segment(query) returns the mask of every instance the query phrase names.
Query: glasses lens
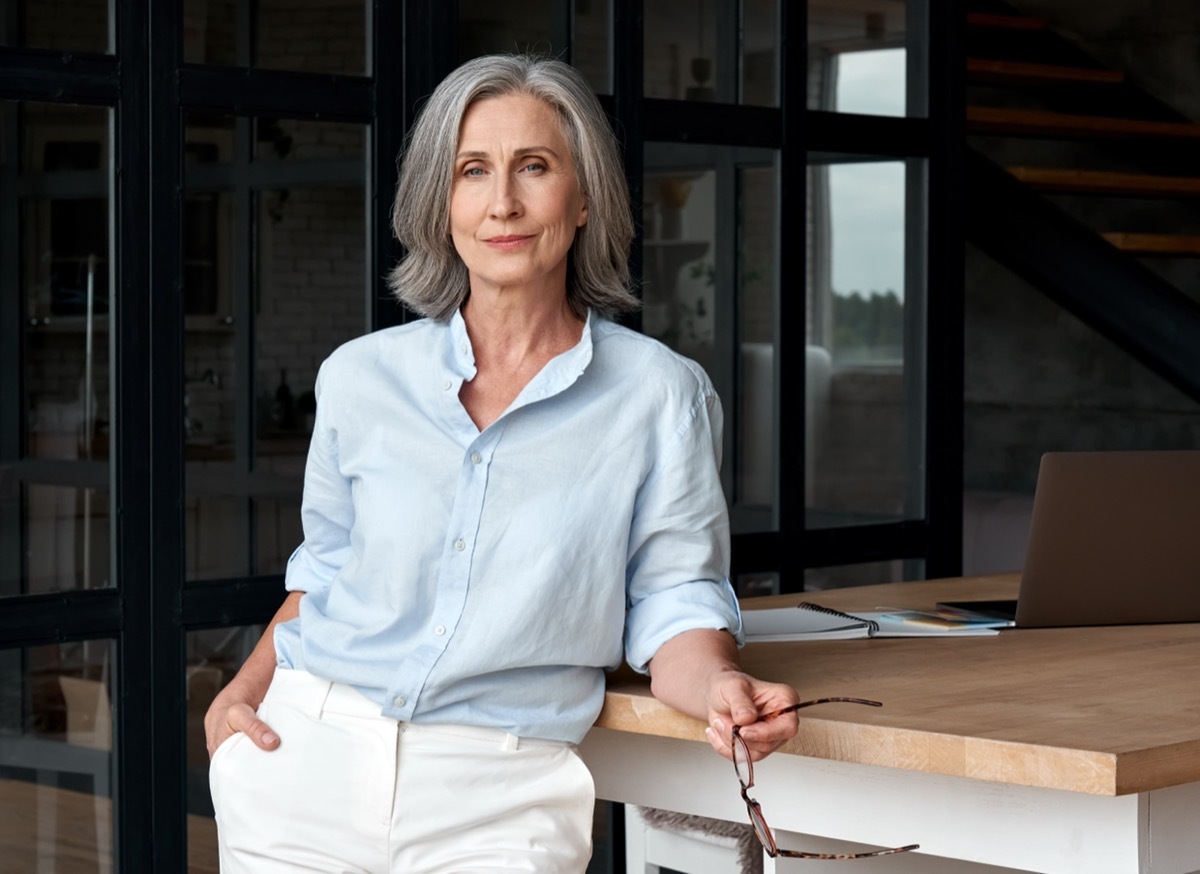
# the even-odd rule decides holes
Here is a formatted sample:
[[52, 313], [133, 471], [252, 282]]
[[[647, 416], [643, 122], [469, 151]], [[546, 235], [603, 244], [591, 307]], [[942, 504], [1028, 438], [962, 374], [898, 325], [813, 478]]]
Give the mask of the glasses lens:
[[778, 852], [773, 836], [763, 816], [760, 805], [756, 802], [746, 802], [750, 820], [757, 838], [770, 855], [774, 856]]
[[748, 788], [753, 785], [753, 771], [748, 749], [744, 741], [739, 735], [735, 734], [732, 739], [733, 760], [738, 778], [744, 788]]

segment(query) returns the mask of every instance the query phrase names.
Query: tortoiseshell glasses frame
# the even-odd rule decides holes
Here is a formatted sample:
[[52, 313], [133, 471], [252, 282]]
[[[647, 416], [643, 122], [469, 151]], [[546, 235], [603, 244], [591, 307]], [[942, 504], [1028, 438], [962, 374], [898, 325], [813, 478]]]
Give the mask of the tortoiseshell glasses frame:
[[[890, 855], [917, 849], [919, 844], [855, 853], [817, 853], [779, 848], [773, 833], [764, 816], [760, 803], [749, 795], [749, 790], [754, 786], [753, 765], [749, 749], [740, 732], [741, 727], [735, 724], [732, 730], [732, 747], [734, 767], [741, 787], [741, 795], [747, 806], [748, 814], [756, 836], [767, 854], [772, 858], [778, 857], [833, 860], [848, 860]], [[789, 713], [811, 706], [828, 703], [850, 703], [878, 707], [882, 706], [881, 702], [866, 699], [842, 697], [832, 697], [804, 701], [761, 716], [758, 721], [771, 721]]]

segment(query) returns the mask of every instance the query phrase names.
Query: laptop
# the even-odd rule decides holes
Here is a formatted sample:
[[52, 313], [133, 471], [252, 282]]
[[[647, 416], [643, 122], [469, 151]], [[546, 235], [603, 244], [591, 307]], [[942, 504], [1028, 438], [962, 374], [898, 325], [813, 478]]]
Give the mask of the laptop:
[[1053, 452], [1044, 454], [1038, 473], [1027, 553], [1015, 609], [1016, 626], [1032, 628], [1200, 621], [1200, 451], [1157, 451]]

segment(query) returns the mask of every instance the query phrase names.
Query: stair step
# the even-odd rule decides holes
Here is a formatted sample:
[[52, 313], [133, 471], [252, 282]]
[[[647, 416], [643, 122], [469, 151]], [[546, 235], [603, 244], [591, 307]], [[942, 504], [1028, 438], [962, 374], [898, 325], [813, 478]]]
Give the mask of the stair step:
[[968, 106], [966, 112], [967, 128], [970, 133], [1001, 134], [1049, 138], [1106, 138], [1110, 139], [1133, 138], [1200, 138], [1200, 124], [1191, 123], [1062, 114], [1048, 111], [978, 106]]
[[1061, 84], [1068, 83], [1091, 84], [1120, 84], [1125, 80], [1124, 72], [1117, 70], [1088, 68], [976, 58], [967, 58], [967, 68], [970, 79], [976, 82], [1030, 84]]
[[1200, 235], [1169, 235], [1114, 232], [1100, 235], [1106, 240], [1120, 250], [1131, 254], [1167, 256], [1177, 255], [1188, 256], [1200, 256]]
[[969, 12], [967, 16], [968, 27], [1007, 30], [1040, 31], [1046, 29], [1046, 21], [1040, 18], [1025, 16], [975, 12]]
[[1009, 173], [1032, 188], [1046, 193], [1111, 195], [1137, 197], [1200, 197], [1200, 178], [1163, 176], [1142, 174], [1014, 166], [1007, 168]]

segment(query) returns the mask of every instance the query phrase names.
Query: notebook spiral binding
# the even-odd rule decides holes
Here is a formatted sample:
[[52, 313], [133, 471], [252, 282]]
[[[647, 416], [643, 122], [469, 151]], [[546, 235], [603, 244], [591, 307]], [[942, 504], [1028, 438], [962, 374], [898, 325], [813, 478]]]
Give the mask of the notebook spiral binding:
[[879, 630], [879, 624], [874, 620], [868, 619], [850, 614], [831, 608], [826, 607], [810, 602], [803, 602], [797, 605], [798, 609], [803, 609], [834, 616], [867, 626], [868, 636], [874, 636]]

